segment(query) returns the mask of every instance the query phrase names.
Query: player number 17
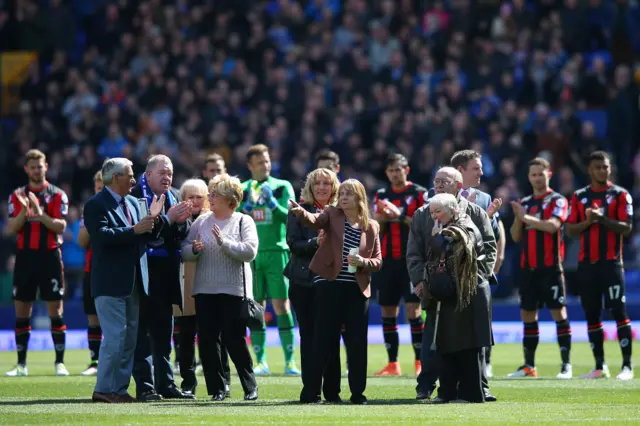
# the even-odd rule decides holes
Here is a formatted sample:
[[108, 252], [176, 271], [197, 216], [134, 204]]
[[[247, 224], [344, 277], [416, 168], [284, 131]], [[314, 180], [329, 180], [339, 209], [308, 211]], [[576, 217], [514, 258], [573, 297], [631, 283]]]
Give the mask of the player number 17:
[[617, 300], [620, 296], [620, 285], [614, 285], [609, 287], [608, 286], [609, 295], [611, 300]]

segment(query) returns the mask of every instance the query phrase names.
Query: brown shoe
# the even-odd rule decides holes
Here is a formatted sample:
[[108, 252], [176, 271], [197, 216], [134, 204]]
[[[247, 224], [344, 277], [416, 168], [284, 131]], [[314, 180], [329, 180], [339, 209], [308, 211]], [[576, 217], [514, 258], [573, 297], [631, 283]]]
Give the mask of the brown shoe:
[[116, 398], [118, 403], [137, 403], [138, 401], [130, 395], [127, 393], [123, 395], [118, 395], [114, 398]]
[[116, 399], [119, 398], [116, 396], [98, 392], [93, 392], [92, 397], [92, 401], [94, 402], [111, 403], [115, 403], [120, 402]]

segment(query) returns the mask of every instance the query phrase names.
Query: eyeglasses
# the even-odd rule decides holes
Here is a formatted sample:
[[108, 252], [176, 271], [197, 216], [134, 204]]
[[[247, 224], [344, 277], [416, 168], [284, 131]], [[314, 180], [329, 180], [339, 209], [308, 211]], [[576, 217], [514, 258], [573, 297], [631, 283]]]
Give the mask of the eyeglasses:
[[448, 186], [452, 184], [453, 182], [452, 180], [440, 179], [435, 179], [433, 182], [434, 186], [440, 186], [440, 185], [444, 186]]

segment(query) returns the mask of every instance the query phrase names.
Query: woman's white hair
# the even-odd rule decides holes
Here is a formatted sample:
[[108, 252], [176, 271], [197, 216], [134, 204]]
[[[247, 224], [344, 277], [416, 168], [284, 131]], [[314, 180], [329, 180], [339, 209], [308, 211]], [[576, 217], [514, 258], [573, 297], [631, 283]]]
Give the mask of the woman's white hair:
[[458, 211], [458, 203], [456, 197], [451, 194], [445, 193], [436, 194], [436, 195], [429, 199], [430, 205], [438, 205], [453, 215]]
[[113, 176], [116, 174], [123, 174], [126, 167], [133, 165], [131, 161], [126, 158], [111, 158], [106, 160], [103, 164], [102, 169], [102, 180], [105, 185], [110, 185], [113, 180]]

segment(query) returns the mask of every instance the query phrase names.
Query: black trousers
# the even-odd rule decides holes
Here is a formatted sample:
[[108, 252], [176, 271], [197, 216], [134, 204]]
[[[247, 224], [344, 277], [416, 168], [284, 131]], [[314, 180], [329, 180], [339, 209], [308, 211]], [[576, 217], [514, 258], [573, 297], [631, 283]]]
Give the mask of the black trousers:
[[[197, 320], [195, 315], [176, 317], [175, 322], [180, 325], [180, 345], [181, 349], [178, 361], [179, 362], [180, 374], [182, 378], [181, 389], [189, 389], [197, 386], [196, 370], [197, 364], [195, 354], [195, 343], [197, 331]], [[221, 344], [221, 360], [225, 374], [225, 379], [230, 386], [230, 369], [228, 353], [225, 346]]]
[[481, 354], [485, 348], [476, 348], [445, 354], [440, 356], [440, 388], [438, 393], [438, 397], [450, 401], [458, 399], [476, 403], [480, 403], [484, 402], [484, 390], [482, 384], [482, 369]]
[[362, 294], [356, 283], [346, 283], [334, 281], [320, 283], [316, 285], [314, 299], [314, 318], [315, 332], [313, 348], [314, 354], [310, 372], [305, 387], [307, 391], [306, 398], [312, 398], [320, 394], [323, 376], [326, 371], [329, 361], [339, 342], [342, 324], [345, 324], [345, 342], [347, 353], [347, 360], [349, 368], [348, 377], [352, 398], [363, 396], [366, 386], [367, 375], [368, 325], [369, 299]]
[[222, 359], [222, 343], [226, 346], [228, 353], [236, 368], [243, 389], [246, 394], [256, 389], [257, 385], [253, 371], [253, 362], [246, 341], [246, 323], [241, 319], [242, 297], [224, 294], [197, 294], [195, 298], [199, 348], [208, 395], [216, 395], [225, 391], [226, 377]]
[[[417, 385], [416, 390], [419, 392], [431, 393], [435, 390], [437, 381], [442, 368], [440, 364], [439, 357], [436, 352], [430, 349], [433, 341], [433, 337], [435, 330], [435, 323], [427, 318], [423, 335], [421, 350], [421, 372], [417, 378]], [[490, 393], [489, 382], [485, 374], [486, 370], [485, 350], [483, 349], [480, 353], [482, 384], [485, 394]], [[435, 319], [436, 311], [432, 310], [427, 312], [427, 317], [431, 316]]]
[[162, 297], [153, 297], [142, 294], [140, 298], [140, 308], [137, 343], [134, 354], [133, 376], [136, 384], [136, 394], [140, 395], [145, 392], [154, 390], [161, 394], [175, 385], [171, 361], [171, 341], [173, 330], [173, 311], [171, 302]]
[[[308, 287], [297, 285], [291, 285], [289, 288], [289, 299], [295, 311], [299, 327], [300, 339], [300, 346], [303, 388], [301, 394], [306, 396], [309, 392], [307, 390], [313, 363], [314, 353], [314, 341], [316, 333], [314, 321], [315, 309], [314, 299], [315, 297], [315, 287]], [[340, 345], [338, 340], [330, 352], [329, 358], [324, 372], [322, 388], [325, 399], [335, 399], [339, 396], [340, 390], [341, 369], [340, 362]]]

